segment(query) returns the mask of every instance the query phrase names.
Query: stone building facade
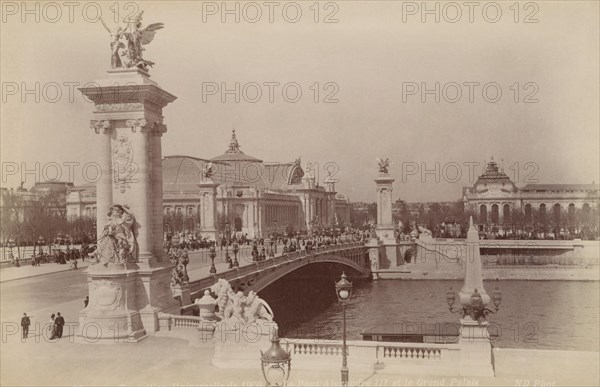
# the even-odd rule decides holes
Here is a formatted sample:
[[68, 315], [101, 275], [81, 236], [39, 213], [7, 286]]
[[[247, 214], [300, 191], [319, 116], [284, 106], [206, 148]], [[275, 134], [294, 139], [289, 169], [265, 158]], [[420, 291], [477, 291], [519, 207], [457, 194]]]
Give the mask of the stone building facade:
[[[206, 207], [207, 193], [200, 190], [199, 185], [203, 180], [203, 171], [210, 162], [213, 168], [212, 180], [216, 185], [216, 199], [217, 217], [215, 227], [222, 231], [227, 223], [232, 232], [246, 234], [250, 237], [266, 237], [272, 233], [307, 231], [312, 229], [350, 225], [350, 203], [347, 197], [335, 191], [335, 183], [325, 179], [324, 186], [319, 184], [313, 173], [302, 168], [299, 158], [292, 162], [282, 163], [265, 162], [242, 152], [234, 130], [228, 149], [222, 154], [211, 159], [177, 155], [164, 157], [162, 161], [163, 181], [163, 202], [166, 231], [176, 231], [181, 228], [175, 222], [183, 223], [183, 229], [201, 231], [205, 228], [203, 214]], [[67, 198], [67, 213], [70, 218], [95, 216], [95, 186], [90, 185], [71, 188]]]
[[523, 223], [533, 223], [540, 219], [544, 219], [560, 228], [564, 228], [573, 223], [575, 217], [581, 215], [583, 219], [590, 217], [592, 212], [597, 210], [599, 202], [599, 186], [595, 184], [528, 184], [520, 188], [516, 186], [493, 159], [487, 164], [483, 173], [471, 187], [463, 187], [463, 195], [464, 209], [477, 216], [479, 225], [498, 226], [512, 223], [515, 216], [523, 216]]

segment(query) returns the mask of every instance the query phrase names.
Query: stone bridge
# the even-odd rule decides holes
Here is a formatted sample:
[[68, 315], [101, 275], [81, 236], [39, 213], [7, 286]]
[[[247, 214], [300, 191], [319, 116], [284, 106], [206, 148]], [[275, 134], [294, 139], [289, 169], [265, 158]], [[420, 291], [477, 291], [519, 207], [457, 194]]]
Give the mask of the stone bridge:
[[219, 278], [227, 279], [235, 291], [260, 291], [281, 278], [302, 267], [313, 264], [322, 263], [337, 263], [360, 274], [360, 276], [367, 277], [371, 275], [371, 271], [367, 249], [363, 242], [348, 242], [314, 249], [308, 252], [303, 251], [285, 254], [277, 257], [257, 262], [241, 267], [232, 269], [210, 276], [190, 282], [189, 287], [192, 300], [201, 297], [204, 290], [216, 283]]

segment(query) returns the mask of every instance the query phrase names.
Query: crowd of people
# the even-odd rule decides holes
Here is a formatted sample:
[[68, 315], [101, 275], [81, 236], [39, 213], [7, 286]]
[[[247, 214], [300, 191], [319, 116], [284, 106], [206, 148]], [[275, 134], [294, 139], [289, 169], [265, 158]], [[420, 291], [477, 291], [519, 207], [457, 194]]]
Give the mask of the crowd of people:
[[[72, 269], [78, 269], [78, 259], [80, 259], [83, 264], [84, 260], [95, 252], [95, 245], [90, 245], [83, 244], [79, 248], [72, 246], [67, 246], [66, 249], [53, 248], [48, 246], [46, 250], [40, 246], [38, 251], [30, 255], [30, 264], [34, 267], [49, 263], [64, 264], [70, 264]], [[20, 267], [22, 263], [19, 254], [15, 254], [12, 249], [8, 251], [7, 260], [13, 267]]]

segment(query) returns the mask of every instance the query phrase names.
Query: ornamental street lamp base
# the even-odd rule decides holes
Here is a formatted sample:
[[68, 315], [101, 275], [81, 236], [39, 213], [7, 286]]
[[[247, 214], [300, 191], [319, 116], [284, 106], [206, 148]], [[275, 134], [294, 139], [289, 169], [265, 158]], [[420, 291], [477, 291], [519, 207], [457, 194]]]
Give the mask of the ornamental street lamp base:
[[341, 370], [341, 380], [342, 386], [347, 386], [349, 381], [349, 369], [346, 367], [342, 367]]

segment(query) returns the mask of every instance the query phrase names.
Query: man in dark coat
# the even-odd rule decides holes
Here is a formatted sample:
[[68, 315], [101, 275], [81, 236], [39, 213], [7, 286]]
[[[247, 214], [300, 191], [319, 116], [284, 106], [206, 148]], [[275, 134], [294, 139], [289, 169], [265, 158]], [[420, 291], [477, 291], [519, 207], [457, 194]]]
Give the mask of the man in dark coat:
[[58, 338], [62, 338], [63, 330], [63, 326], [65, 325], [65, 321], [63, 317], [61, 315], [59, 311], [55, 319], [55, 323], [57, 328], [57, 330], [56, 334]]
[[23, 338], [26, 339], [28, 336], [29, 329], [30, 323], [30, 318], [24, 313], [22, 318], [21, 321], [22, 330], [23, 334]]

